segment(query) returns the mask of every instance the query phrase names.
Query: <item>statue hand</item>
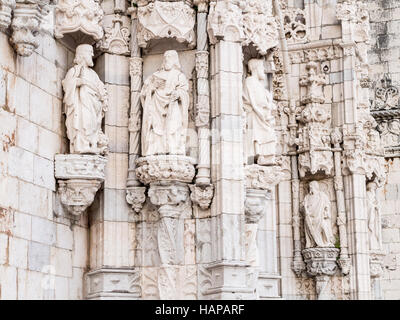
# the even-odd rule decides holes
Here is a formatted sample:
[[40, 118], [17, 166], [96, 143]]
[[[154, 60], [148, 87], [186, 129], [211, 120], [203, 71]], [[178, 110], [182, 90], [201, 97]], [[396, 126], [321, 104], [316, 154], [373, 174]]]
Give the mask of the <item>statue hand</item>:
[[171, 94], [171, 101], [175, 101], [179, 99], [179, 93], [178, 95], [177, 91], [173, 91]]

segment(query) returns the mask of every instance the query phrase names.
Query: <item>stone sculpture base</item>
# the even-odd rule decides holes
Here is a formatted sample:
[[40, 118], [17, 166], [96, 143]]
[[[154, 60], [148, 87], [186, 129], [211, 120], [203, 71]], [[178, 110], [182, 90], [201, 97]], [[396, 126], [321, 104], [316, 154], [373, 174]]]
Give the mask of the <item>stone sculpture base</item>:
[[307, 274], [315, 278], [316, 286], [316, 293], [319, 300], [329, 300], [332, 298], [329, 292], [328, 287], [329, 280], [330, 276], [334, 275], [338, 269], [337, 260], [339, 253], [339, 249], [335, 248], [309, 248], [302, 251], [307, 270]]
[[98, 155], [79, 155], [74, 154], [70, 155], [55, 155], [55, 176], [58, 181], [58, 195], [61, 203], [69, 214], [71, 219], [76, 220], [82, 215], [93, 202], [96, 194], [105, 178], [105, 169], [107, 161], [106, 158]]

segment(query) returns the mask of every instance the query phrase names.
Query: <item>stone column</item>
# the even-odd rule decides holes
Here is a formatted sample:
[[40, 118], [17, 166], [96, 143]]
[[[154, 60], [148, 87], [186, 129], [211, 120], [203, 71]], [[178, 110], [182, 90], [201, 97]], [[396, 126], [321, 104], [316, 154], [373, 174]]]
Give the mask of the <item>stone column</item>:
[[[194, 158], [176, 155], [158, 155], [140, 158], [136, 161], [137, 165], [136, 174], [139, 180], [144, 184], [149, 186], [148, 195], [150, 201], [157, 209], [157, 213], [152, 220], [156, 228], [155, 236], [158, 255], [151, 266], [145, 266], [142, 274], [144, 287], [147, 287], [149, 282], [157, 288], [156, 297], [162, 300], [169, 299], [182, 299], [193, 298], [190, 294], [193, 284], [197, 287], [197, 279], [192, 279], [196, 274], [193, 263], [188, 261], [187, 253], [194, 250], [193, 244], [185, 238], [187, 227], [184, 220], [191, 217], [191, 209], [188, 184], [192, 182], [195, 174], [194, 166], [195, 162]], [[144, 228], [150, 224], [142, 223]], [[146, 237], [138, 240], [144, 242]], [[147, 238], [148, 242], [155, 240]], [[142, 257], [142, 264], [146, 261]], [[143, 251], [141, 255], [147, 255]]]
[[[212, 162], [211, 175], [215, 188], [215, 197], [211, 207], [211, 227], [212, 261], [208, 266], [210, 284], [204, 295], [205, 299], [229, 299], [252, 298], [252, 291], [246, 283], [247, 264], [245, 259], [244, 244], [245, 219], [244, 210], [245, 191], [243, 165], [242, 108], [242, 79], [243, 71], [242, 52], [243, 28], [241, 18], [241, 9], [233, 2], [218, 1], [210, 3], [210, 10], [208, 22], [208, 32], [211, 43], [211, 73], [212, 127], [213, 131], [212, 140]], [[229, 21], [230, 25], [224, 25], [222, 21]]]
[[140, 283], [140, 274], [135, 267], [134, 255], [136, 226], [130, 215], [131, 209], [126, 200], [126, 186], [128, 169], [129, 143], [128, 117], [130, 104], [129, 53], [129, 38], [121, 37], [121, 33], [116, 31], [126, 27], [119, 22], [126, 22], [126, 16], [121, 16], [121, 12], [126, 12], [126, 7], [115, 6], [111, 8], [104, 8], [107, 19], [102, 22], [111, 23], [109, 31], [104, 36], [100, 43], [103, 52], [97, 59], [95, 68], [107, 87], [109, 94], [109, 108], [105, 118], [105, 132], [109, 139], [109, 151], [104, 190], [93, 211], [90, 223], [90, 270], [87, 274], [87, 299], [137, 299], [141, 296]]
[[[350, 277], [350, 293], [351, 299], [371, 299], [371, 294], [370, 273], [368, 247], [367, 212], [365, 205], [366, 192], [365, 183], [366, 181], [364, 163], [364, 157], [363, 134], [358, 127], [360, 121], [360, 117], [358, 109], [358, 100], [359, 96], [357, 88], [357, 63], [360, 64], [356, 55], [357, 46], [356, 39], [356, 30], [363, 26], [365, 21], [358, 20], [360, 19], [361, 2], [353, 1], [347, 1], [337, 5], [337, 18], [341, 21], [342, 29], [343, 67], [344, 78], [342, 91], [343, 93], [343, 103], [340, 112], [344, 116], [337, 125], [343, 126], [343, 134], [344, 146], [343, 151], [346, 161], [343, 169], [344, 179], [344, 192], [347, 211], [348, 224], [347, 229], [349, 241], [349, 255], [351, 260]], [[357, 42], [364, 42], [369, 39], [357, 39]]]
[[141, 118], [142, 114], [141, 109], [140, 94], [142, 86], [143, 62], [141, 55], [141, 50], [138, 45], [137, 36], [136, 38], [138, 24], [137, 13], [137, 8], [131, 6], [130, 11], [132, 21], [131, 26], [131, 31], [132, 37], [130, 45], [131, 52], [130, 65], [130, 88], [131, 94], [129, 120], [129, 164], [126, 196], [127, 202], [131, 205], [134, 212], [139, 213], [142, 208], [145, 201], [145, 189], [137, 179], [135, 171], [135, 162], [140, 154]]

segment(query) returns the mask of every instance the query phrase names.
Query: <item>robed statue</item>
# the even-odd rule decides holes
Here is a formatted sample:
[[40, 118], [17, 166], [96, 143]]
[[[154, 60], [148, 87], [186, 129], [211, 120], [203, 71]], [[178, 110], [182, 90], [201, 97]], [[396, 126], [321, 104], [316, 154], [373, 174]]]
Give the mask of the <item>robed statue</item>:
[[74, 66], [68, 71], [66, 76], [62, 83], [64, 91], [64, 111], [66, 115], [66, 123], [67, 135], [70, 142], [70, 154], [103, 154], [107, 152], [108, 139], [102, 131], [101, 126], [103, 118], [108, 106], [108, 96], [105, 86], [93, 69], [93, 46], [84, 44], [77, 47], [74, 62]]
[[276, 146], [277, 140], [275, 130], [275, 119], [272, 113], [276, 108], [272, 94], [264, 86], [265, 74], [263, 60], [259, 59], [251, 59], [248, 64], [250, 75], [245, 80], [243, 92], [244, 110], [246, 114], [245, 145], [245, 153], [247, 159], [254, 159], [258, 164], [263, 165], [274, 164], [275, 160]]
[[185, 155], [185, 150], [188, 121], [189, 97], [189, 83], [186, 77], [182, 71], [177, 52], [173, 50], [165, 51], [161, 69], [150, 76], [144, 83], [141, 93], [141, 99], [143, 110], [142, 135], [142, 155], [145, 156], [161, 154], [180, 155]]
[[313, 181], [309, 183], [309, 193], [305, 196], [302, 209], [305, 215], [305, 224], [306, 248], [312, 248], [317, 247], [321, 248], [328, 247], [334, 247], [334, 238], [332, 228], [331, 205], [330, 201], [326, 193], [325, 193], [319, 189], [319, 185], [317, 181]]
[[379, 210], [379, 206], [376, 195], [377, 185], [375, 182], [369, 182], [367, 185], [366, 197], [367, 199], [368, 225], [369, 235], [369, 246], [371, 251], [377, 251], [381, 250], [381, 219]]

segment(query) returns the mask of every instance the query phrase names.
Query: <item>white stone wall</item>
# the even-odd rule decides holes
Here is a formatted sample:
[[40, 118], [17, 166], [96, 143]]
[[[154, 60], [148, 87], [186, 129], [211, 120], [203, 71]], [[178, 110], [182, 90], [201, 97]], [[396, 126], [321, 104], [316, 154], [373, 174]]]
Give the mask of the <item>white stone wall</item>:
[[64, 77], [68, 66], [72, 64], [73, 54], [47, 34], [40, 38], [40, 47], [28, 58], [17, 56], [10, 45], [6, 33], [0, 32], [0, 139], [1, 143], [0, 158], [0, 299], [82, 299], [82, 278], [87, 265], [87, 218], [83, 218], [70, 228], [70, 220], [54, 215], [60, 210], [54, 203], [56, 187], [54, 175], [54, 154], [65, 153], [68, 146], [66, 137], [62, 112], [62, 94], [61, 81]]
[[[398, 88], [400, 85], [400, 37], [398, 32], [400, 25], [400, 2], [394, 0], [382, 1], [384, 0], [374, 1], [368, 0], [371, 7], [370, 13], [371, 23], [371, 43], [372, 47], [369, 53], [369, 57], [372, 80], [376, 82], [381, 80], [385, 74], [392, 80], [392, 85]], [[386, 183], [379, 195], [379, 199], [382, 204], [382, 233], [384, 250], [387, 255], [384, 261], [384, 272], [381, 285], [384, 299], [400, 299], [400, 158], [386, 158], [386, 166], [388, 174]]]

